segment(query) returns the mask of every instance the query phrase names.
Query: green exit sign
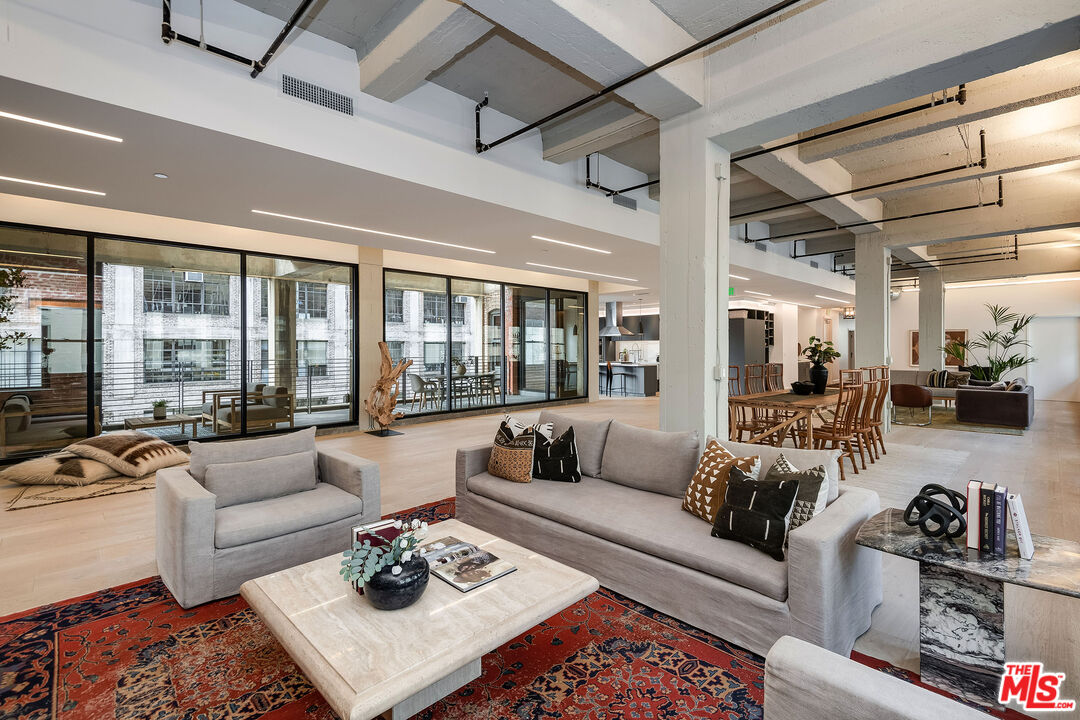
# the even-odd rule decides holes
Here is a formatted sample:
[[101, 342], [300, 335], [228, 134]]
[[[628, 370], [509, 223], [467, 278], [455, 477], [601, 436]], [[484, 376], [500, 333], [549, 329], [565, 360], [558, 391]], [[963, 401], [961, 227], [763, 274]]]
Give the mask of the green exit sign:
[[735, 290], [733, 287], [729, 287], [729, 296], [734, 296], [735, 294]]

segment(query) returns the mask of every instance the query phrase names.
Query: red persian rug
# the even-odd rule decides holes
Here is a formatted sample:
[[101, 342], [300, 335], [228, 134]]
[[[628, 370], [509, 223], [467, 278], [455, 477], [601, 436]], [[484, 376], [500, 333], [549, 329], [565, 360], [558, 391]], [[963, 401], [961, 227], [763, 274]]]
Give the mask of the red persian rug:
[[[186, 610], [179, 607], [159, 579], [151, 578], [0, 619], [0, 718], [7, 720], [141, 720], [149, 718], [199, 720], [330, 720], [336, 716], [240, 596]], [[753, 720], [762, 718], [764, 659], [604, 588], [483, 657], [481, 677], [417, 716], [425, 720], [521, 719], [612, 720], [616, 718]], [[433, 521], [454, 516], [453, 499], [396, 514]]]

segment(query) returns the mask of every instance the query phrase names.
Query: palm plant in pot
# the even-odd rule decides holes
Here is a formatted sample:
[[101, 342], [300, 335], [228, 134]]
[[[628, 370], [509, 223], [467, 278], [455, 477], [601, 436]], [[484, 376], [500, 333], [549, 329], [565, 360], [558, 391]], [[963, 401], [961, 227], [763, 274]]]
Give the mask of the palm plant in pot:
[[832, 342], [823, 340], [813, 335], [809, 340], [807, 347], [803, 350], [803, 354], [812, 364], [810, 371], [810, 379], [814, 386], [814, 394], [824, 394], [828, 381], [828, 370], [825, 365], [835, 359], [840, 357], [840, 352], [835, 349]]
[[[1037, 361], [1025, 351], [1031, 347], [1021, 336], [1036, 316], [1012, 312], [1010, 307], [985, 303], [994, 326], [994, 330], [984, 330], [972, 339], [960, 341], [954, 340], [945, 344], [941, 349], [960, 360], [961, 367], [972, 373], [973, 380], [999, 382], [1006, 373], [1019, 369]], [[985, 351], [985, 360], [980, 361], [974, 351]]]
[[[427, 536], [428, 528], [427, 523], [416, 520], [407, 525], [400, 520], [396, 520], [392, 528], [399, 533], [382, 543], [366, 539], [362, 542], [354, 541], [351, 548], [344, 552], [340, 572], [343, 578], [358, 587], [363, 584], [363, 593], [376, 608], [386, 610], [400, 609], [415, 603], [426, 589], [429, 576], [429, 564], [416, 550], [422, 540]], [[381, 537], [376, 530], [370, 533], [377, 538]]]

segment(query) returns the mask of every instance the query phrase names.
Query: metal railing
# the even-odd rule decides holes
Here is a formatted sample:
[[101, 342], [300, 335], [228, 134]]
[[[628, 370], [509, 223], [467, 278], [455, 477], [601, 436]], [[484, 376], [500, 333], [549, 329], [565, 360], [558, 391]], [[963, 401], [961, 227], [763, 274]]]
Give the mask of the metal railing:
[[[236, 405], [240, 400], [232, 401], [227, 398], [238, 398], [245, 385], [249, 388], [246, 403], [259, 404], [261, 395], [253, 391], [256, 384], [285, 389], [264, 391], [269, 397], [267, 404], [282, 407], [290, 416], [283, 423], [313, 424], [316, 419], [303, 417], [331, 413], [347, 420], [353, 399], [353, 368], [350, 360], [331, 360], [324, 363], [305, 365], [279, 364], [272, 362], [250, 361], [246, 373], [241, 373], [240, 363], [213, 363], [212, 367], [198, 367], [191, 363], [174, 363], [146, 365], [142, 363], [104, 363], [100, 378], [100, 415], [103, 429], [122, 427], [127, 419], [152, 417], [154, 401], [165, 401], [168, 415], [213, 416], [214, 395], [220, 396], [217, 411]], [[235, 433], [239, 428], [239, 421], [229, 423]]]

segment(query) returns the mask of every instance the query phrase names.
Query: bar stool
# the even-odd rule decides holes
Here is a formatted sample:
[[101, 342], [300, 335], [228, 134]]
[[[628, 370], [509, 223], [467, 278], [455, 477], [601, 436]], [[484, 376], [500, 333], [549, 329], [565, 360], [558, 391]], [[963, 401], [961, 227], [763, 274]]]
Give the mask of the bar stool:
[[608, 397], [612, 395], [614, 380], [617, 379], [620, 381], [620, 388], [622, 396], [626, 397], [626, 390], [625, 386], [626, 382], [626, 373], [614, 373], [611, 361], [606, 362]]

